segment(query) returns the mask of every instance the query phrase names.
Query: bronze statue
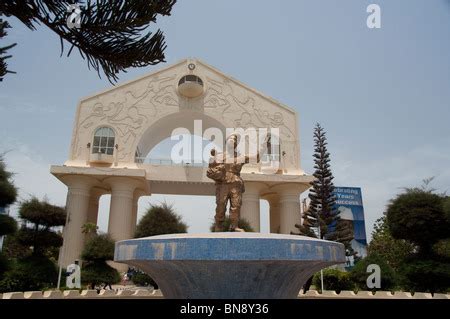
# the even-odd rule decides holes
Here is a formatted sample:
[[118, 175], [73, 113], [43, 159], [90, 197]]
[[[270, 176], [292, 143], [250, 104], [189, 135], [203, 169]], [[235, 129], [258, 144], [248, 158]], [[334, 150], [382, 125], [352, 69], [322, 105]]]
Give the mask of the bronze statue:
[[[215, 181], [216, 195], [215, 232], [219, 232], [224, 231], [223, 224], [225, 219], [226, 207], [229, 200], [230, 206], [229, 213], [231, 222], [229, 231], [236, 231], [243, 232], [245, 231], [237, 226], [240, 218], [240, 210], [242, 203], [242, 195], [245, 191], [244, 183], [240, 175], [241, 170], [244, 164], [249, 163], [250, 157], [245, 155], [241, 156], [237, 155], [238, 135], [232, 134], [226, 139], [226, 151], [222, 153], [217, 153], [215, 149], [211, 150], [211, 156], [206, 176]], [[256, 156], [256, 162], [260, 162], [260, 151]], [[268, 137], [266, 140], [263, 145], [267, 146]]]

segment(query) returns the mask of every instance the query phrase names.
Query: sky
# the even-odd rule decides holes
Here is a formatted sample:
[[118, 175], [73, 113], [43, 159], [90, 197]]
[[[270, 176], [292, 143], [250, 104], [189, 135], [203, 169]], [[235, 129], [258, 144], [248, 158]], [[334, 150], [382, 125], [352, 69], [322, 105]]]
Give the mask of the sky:
[[[375, 220], [382, 216], [389, 201], [405, 187], [419, 186], [425, 178], [435, 176], [432, 186], [443, 192], [450, 189], [450, 0], [346, 0], [291, 0], [277, 1], [255, 0], [183, 0], [174, 5], [171, 17], [160, 17], [153, 29], [160, 28], [166, 35], [166, 62], [155, 66], [133, 69], [119, 75], [120, 83], [149, 73], [187, 57], [197, 57], [223, 72], [295, 109], [299, 115], [302, 168], [309, 173], [313, 173], [313, 127], [318, 122], [326, 129], [335, 185], [361, 187], [365, 209], [366, 229], [369, 238]], [[20, 201], [34, 195], [59, 205], [65, 205], [67, 187], [49, 173], [50, 165], [61, 165], [67, 160], [77, 102], [83, 97], [111, 87], [107, 79], [98, 77], [74, 49], [70, 57], [60, 57], [60, 42], [56, 35], [43, 26], [32, 32], [15, 19], [9, 19], [13, 27], [0, 44], [19, 43], [10, 53], [9, 69], [18, 73], [8, 75], [0, 85], [0, 151], [7, 151], [6, 162], [20, 191]], [[206, 197], [153, 195], [139, 200], [139, 217], [151, 203], [170, 202], [189, 226], [189, 232], [207, 232], [214, 214], [214, 198]], [[369, 29], [366, 24], [368, 4], [377, 3], [381, 9], [381, 29]], [[99, 220], [100, 230], [107, 231], [109, 197], [102, 196]], [[268, 232], [268, 204], [262, 200], [262, 232]], [[11, 208], [12, 215], [17, 213], [17, 205]]]

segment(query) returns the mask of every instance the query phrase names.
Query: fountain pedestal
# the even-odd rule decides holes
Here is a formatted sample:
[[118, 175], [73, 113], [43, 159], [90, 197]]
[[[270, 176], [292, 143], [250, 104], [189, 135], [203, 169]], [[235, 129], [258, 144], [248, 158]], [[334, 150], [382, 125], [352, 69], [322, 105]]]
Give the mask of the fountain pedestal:
[[188, 234], [174, 234], [119, 241], [115, 248], [115, 261], [128, 264], [147, 273], [156, 281], [165, 297], [187, 299], [192, 298], [235, 299], [296, 298], [300, 290], [309, 277], [324, 267], [345, 262], [344, 246], [338, 243], [301, 236], [274, 234], [248, 233], [227, 233]]

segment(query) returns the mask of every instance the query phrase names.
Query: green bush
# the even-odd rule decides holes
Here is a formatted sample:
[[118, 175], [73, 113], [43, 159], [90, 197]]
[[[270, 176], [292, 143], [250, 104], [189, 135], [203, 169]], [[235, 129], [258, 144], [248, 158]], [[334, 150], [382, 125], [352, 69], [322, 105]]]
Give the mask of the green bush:
[[[254, 230], [251, 226], [249, 222], [244, 218], [240, 218], [238, 224], [238, 228], [240, 228], [244, 230], [246, 232], [254, 232]], [[228, 216], [226, 216], [223, 225], [223, 231], [228, 232], [230, 227], [231, 221], [230, 217]], [[213, 223], [210, 227], [210, 231], [213, 232], [215, 232], [215, 222], [213, 222]]]
[[188, 226], [183, 222], [181, 216], [174, 211], [173, 206], [166, 203], [162, 203], [161, 205], [151, 205], [147, 212], [145, 214], [140, 220], [136, 228], [135, 238], [137, 238], [160, 235], [164, 234], [181, 233], [187, 233]]
[[15, 266], [4, 274], [3, 278], [0, 282], [0, 292], [17, 291], [25, 291], [40, 290], [51, 287], [54, 287], [57, 281], [58, 272], [57, 271], [56, 265], [47, 258], [43, 256], [30, 256], [23, 259], [19, 260]]
[[7, 257], [2, 253], [0, 251], [0, 276], [4, 275], [2, 274], [4, 273], [11, 268], [11, 264]]
[[120, 275], [117, 270], [108, 265], [106, 261], [114, 259], [114, 243], [110, 237], [106, 234], [94, 234], [92, 238], [87, 242], [82, 253], [82, 258], [84, 261], [81, 273], [81, 280], [83, 284], [90, 284], [92, 288], [96, 285], [103, 284], [114, 284], [121, 281]]
[[20, 243], [18, 239], [18, 234], [17, 232], [15, 233], [7, 236], [4, 240], [2, 253], [8, 258], [11, 259], [19, 260], [31, 255], [32, 254], [32, 250], [29, 246], [25, 246]]
[[156, 283], [148, 274], [141, 272], [137, 272], [132, 275], [131, 280], [135, 285], [142, 286], [152, 286], [155, 288], [153, 289], [158, 289], [158, 285]]
[[86, 244], [82, 253], [82, 259], [86, 261], [91, 261], [102, 260], [100, 261], [113, 260], [114, 258], [114, 243], [111, 239], [107, 234], [102, 234], [98, 235], [94, 235]]
[[405, 290], [425, 292], [441, 292], [443, 293], [450, 292], [450, 260], [446, 258], [443, 258], [439, 260], [425, 259], [425, 260], [415, 257], [406, 261], [401, 268], [401, 272], [403, 275], [402, 285]]
[[25, 227], [23, 227], [17, 232], [16, 236], [19, 243], [20, 244], [27, 247], [32, 246], [34, 247], [34, 253], [45, 254], [45, 249], [52, 247], [58, 247], [62, 246], [63, 240], [62, 236], [58, 234], [53, 231], [47, 229], [43, 229], [37, 230]]
[[117, 270], [108, 265], [106, 262], [98, 261], [94, 262], [88, 263], [84, 265], [81, 271], [81, 282], [84, 284], [90, 284], [91, 286], [103, 284], [114, 284], [120, 282], [121, 278]]
[[46, 227], [50, 227], [61, 226], [65, 224], [66, 217], [66, 213], [64, 208], [50, 204], [45, 200], [41, 201], [35, 197], [34, 197], [22, 203], [19, 210], [19, 214], [21, 218], [31, 223], [41, 225], [45, 225]]
[[0, 213], [0, 236], [11, 234], [16, 232], [17, 230], [17, 223], [15, 219], [5, 214]]
[[[340, 291], [345, 290], [353, 290], [354, 286], [353, 282], [350, 280], [349, 273], [335, 269], [323, 269], [323, 281], [325, 290], [333, 290], [339, 293]], [[317, 272], [313, 278], [313, 284], [317, 290], [321, 290], [321, 273]]]
[[395, 288], [398, 284], [398, 278], [393, 270], [386, 262], [383, 258], [375, 254], [373, 254], [358, 261], [352, 269], [349, 274], [349, 278], [355, 285], [359, 290], [367, 290], [367, 278], [371, 275], [367, 271], [368, 265], [372, 264], [376, 264], [380, 267], [380, 271], [381, 287], [379, 290], [391, 290]]
[[13, 173], [6, 170], [6, 165], [3, 158], [4, 154], [0, 154], [0, 207], [5, 207], [14, 203], [16, 199], [17, 195], [17, 188], [13, 185], [12, 179]]
[[432, 246], [440, 240], [448, 238], [450, 231], [450, 222], [445, 211], [446, 207], [446, 200], [442, 196], [423, 190], [412, 189], [398, 196], [390, 202], [387, 211], [387, 222], [390, 232], [394, 238], [408, 240], [419, 246], [419, 253], [423, 255], [428, 255], [432, 254]]
[[50, 204], [47, 200], [39, 201], [37, 198], [34, 197], [21, 203], [19, 210], [19, 215], [23, 222], [21, 229], [18, 232], [16, 238], [21, 245], [28, 247], [32, 247], [33, 253], [35, 255], [45, 256], [48, 248], [61, 246], [63, 242], [63, 238], [60, 234], [52, 230], [53, 227], [58, 226], [63, 226], [65, 223], [66, 214], [64, 208]]
[[433, 251], [435, 255], [440, 256], [445, 258], [450, 259], [450, 238], [449, 238], [438, 241], [433, 247]]

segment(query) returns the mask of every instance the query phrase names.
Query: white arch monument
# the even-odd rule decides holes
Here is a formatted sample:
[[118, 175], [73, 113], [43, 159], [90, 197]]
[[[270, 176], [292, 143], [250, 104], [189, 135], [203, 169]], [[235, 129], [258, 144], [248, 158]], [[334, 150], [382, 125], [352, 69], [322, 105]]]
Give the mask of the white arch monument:
[[174, 128], [183, 127], [193, 132], [194, 120], [202, 120], [202, 130], [214, 127], [220, 129], [240, 127], [244, 128], [253, 127], [278, 128], [280, 143], [280, 169], [275, 173], [268, 174], [258, 165], [245, 165], [241, 175], [245, 182], [246, 191], [243, 195], [242, 216], [248, 220], [256, 231], [260, 229], [260, 199], [268, 200], [270, 205], [270, 232], [289, 234], [300, 220], [299, 195], [308, 188], [313, 177], [305, 174], [300, 165], [300, 150], [297, 112], [268, 97], [196, 59], [186, 59], [160, 70], [82, 99], [78, 104], [72, 138], [69, 159], [61, 166], [51, 166], [51, 173], [68, 186], [67, 203], [68, 222], [64, 228], [64, 242], [60, 264], [65, 267], [79, 257], [85, 242], [81, 227], [88, 222], [97, 223], [99, 199], [101, 195], [111, 194], [108, 232], [115, 241], [132, 238], [136, 224], [138, 197], [156, 194], [214, 195], [213, 180], [206, 178], [206, 167], [191, 165], [174, 165], [170, 163], [146, 163], [141, 160], [161, 141], [170, 136]]

